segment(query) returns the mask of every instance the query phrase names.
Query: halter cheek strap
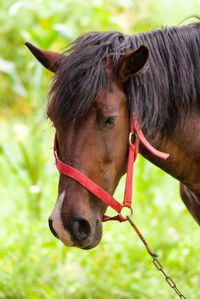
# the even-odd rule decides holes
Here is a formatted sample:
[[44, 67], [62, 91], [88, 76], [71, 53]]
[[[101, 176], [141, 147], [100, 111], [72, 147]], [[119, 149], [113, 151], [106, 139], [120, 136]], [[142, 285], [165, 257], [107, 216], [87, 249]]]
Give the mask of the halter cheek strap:
[[162, 159], [167, 159], [169, 155], [165, 153], [160, 152], [150, 145], [144, 136], [139, 126], [139, 122], [136, 120], [132, 120], [130, 128], [129, 145], [129, 149], [127, 169], [126, 185], [125, 186], [124, 199], [122, 204], [115, 200], [113, 196], [108, 193], [99, 186], [85, 175], [81, 172], [75, 168], [68, 165], [61, 161], [58, 156], [58, 147], [56, 134], [54, 141], [54, 149], [55, 163], [57, 168], [59, 172], [67, 176], [72, 178], [92, 193], [98, 198], [103, 201], [107, 205], [114, 209], [118, 214], [117, 216], [111, 217], [104, 215], [102, 221], [115, 220], [122, 222], [127, 220], [127, 217], [122, 216], [122, 209], [125, 207], [129, 208], [132, 211], [131, 207], [132, 203], [132, 189], [133, 175], [134, 163], [137, 157], [139, 150], [139, 141], [154, 155]]

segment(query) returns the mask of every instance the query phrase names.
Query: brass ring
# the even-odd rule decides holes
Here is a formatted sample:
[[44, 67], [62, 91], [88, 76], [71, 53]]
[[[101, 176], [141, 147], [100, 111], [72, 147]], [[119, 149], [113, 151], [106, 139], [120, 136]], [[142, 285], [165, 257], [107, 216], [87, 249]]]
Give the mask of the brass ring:
[[[121, 211], [120, 214], [122, 217], [126, 218], [128, 215], [130, 217], [133, 213], [133, 209], [130, 207], [128, 207], [124, 206]], [[127, 213], [124, 215], [125, 210], [123, 213], [122, 215], [122, 211], [124, 210], [127, 209], [126, 210], [129, 209], [129, 213], [127, 215]]]

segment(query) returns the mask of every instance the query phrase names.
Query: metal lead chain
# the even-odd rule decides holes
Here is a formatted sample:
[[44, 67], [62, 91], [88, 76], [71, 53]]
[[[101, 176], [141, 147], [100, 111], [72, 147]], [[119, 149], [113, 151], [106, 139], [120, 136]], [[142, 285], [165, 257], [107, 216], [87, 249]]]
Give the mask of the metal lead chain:
[[158, 271], [162, 272], [162, 273], [165, 277], [166, 281], [171, 288], [174, 289], [174, 290], [181, 299], [186, 299], [186, 298], [180, 291], [177, 287], [175, 283], [172, 278], [167, 275], [164, 270], [161, 264], [157, 258], [159, 256], [151, 250], [148, 244], [142, 234], [137, 227], [134, 222], [130, 217], [131, 216], [128, 216], [126, 217], [129, 222], [145, 246], [148, 252], [153, 259], [153, 263], [157, 269]]
[[166, 281], [173, 290], [174, 288], [174, 290], [178, 295], [180, 298], [185, 299], [187, 298], [180, 292], [180, 291], [177, 287], [175, 283], [172, 278], [167, 275], [164, 270], [161, 264], [158, 260], [157, 258], [153, 258], [153, 263], [157, 269], [157, 270], [162, 272], [165, 277]]

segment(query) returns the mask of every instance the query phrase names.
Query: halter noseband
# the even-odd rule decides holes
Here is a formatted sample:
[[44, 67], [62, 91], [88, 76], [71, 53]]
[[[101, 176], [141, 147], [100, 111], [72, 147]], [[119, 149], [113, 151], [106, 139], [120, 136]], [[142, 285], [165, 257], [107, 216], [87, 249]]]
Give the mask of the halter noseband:
[[130, 126], [129, 145], [129, 150], [127, 168], [127, 174], [124, 195], [124, 199], [122, 204], [115, 200], [113, 196], [108, 193], [100, 187], [93, 181], [81, 172], [75, 168], [66, 164], [59, 159], [58, 154], [58, 147], [56, 134], [54, 141], [54, 149], [55, 163], [57, 168], [59, 172], [67, 176], [72, 178], [92, 193], [98, 198], [103, 201], [107, 205], [114, 209], [118, 214], [117, 216], [111, 217], [104, 215], [102, 221], [115, 220], [122, 222], [128, 219], [122, 215], [122, 211], [125, 207], [130, 209], [132, 214], [132, 189], [133, 173], [134, 163], [137, 157], [139, 150], [139, 142], [141, 142], [146, 148], [149, 151], [154, 155], [162, 159], [167, 159], [170, 155], [157, 150], [148, 143], [141, 130], [137, 119], [133, 119]]

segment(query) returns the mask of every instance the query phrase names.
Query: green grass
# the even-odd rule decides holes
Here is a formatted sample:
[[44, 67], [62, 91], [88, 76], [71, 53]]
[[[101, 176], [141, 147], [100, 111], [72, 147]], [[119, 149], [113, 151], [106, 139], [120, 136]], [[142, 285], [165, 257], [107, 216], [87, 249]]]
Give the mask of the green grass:
[[[1, 107], [0, 124], [0, 165], [1, 169], [0, 192], [0, 299], [115, 299], [178, 298], [166, 283], [160, 272], [156, 270], [143, 245], [128, 223], [121, 224], [116, 222], [104, 223], [104, 231], [102, 241], [98, 247], [89, 251], [84, 251], [74, 248], [65, 248], [49, 231], [47, 220], [56, 200], [57, 192], [58, 174], [54, 166], [52, 150], [54, 129], [45, 116], [46, 96], [48, 87], [51, 81], [51, 75], [38, 64], [24, 46], [26, 40], [46, 49], [58, 50], [82, 33], [94, 30], [119, 30], [126, 33], [133, 33], [159, 27], [163, 25], [176, 25], [189, 15], [198, 14], [200, 10], [199, 0], [183, 1], [162, 0], [126, 1], [116, 0], [100, 1], [42, 0], [28, 1], [0, 0], [0, 13], [1, 35], [0, 43], [1, 57], [0, 61], [1, 83], [0, 103]], [[154, 251], [159, 254], [161, 263], [187, 298], [194, 299], [200, 298], [200, 264], [199, 260], [200, 242], [199, 228], [180, 200], [178, 192], [178, 183], [173, 179], [140, 157], [136, 167], [136, 176], [134, 190], [134, 219]], [[123, 196], [123, 178], [116, 192], [116, 197], [119, 201]]]

